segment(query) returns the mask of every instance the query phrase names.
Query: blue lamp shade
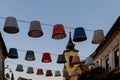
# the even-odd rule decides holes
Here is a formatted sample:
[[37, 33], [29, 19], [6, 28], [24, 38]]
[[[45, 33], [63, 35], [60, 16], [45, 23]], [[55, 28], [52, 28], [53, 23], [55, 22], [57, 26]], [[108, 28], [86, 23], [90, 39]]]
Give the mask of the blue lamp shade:
[[23, 69], [23, 65], [22, 64], [18, 64], [16, 68], [16, 71], [21, 72], [25, 71]]
[[18, 57], [18, 53], [16, 48], [10, 48], [9, 51], [8, 58], [15, 59], [19, 58]]
[[25, 57], [25, 60], [30, 61], [34, 61], [35, 59], [34, 51], [30, 50], [28, 50]]
[[68, 77], [69, 75], [68, 71], [64, 70], [63, 73], [63, 77]]
[[19, 30], [16, 18], [14, 17], [7, 17], [5, 21], [4, 27], [3, 30], [8, 33], [13, 34], [19, 32]]
[[75, 27], [73, 39], [74, 42], [78, 42], [87, 40], [87, 38], [84, 28], [80, 27], [76, 28]]
[[60, 63], [61, 64], [66, 62], [65, 56], [63, 54], [59, 54], [57, 59], [57, 63]]
[[92, 65], [93, 65], [93, 58], [91, 57], [87, 57], [85, 61], [85, 65], [89, 65], [87, 66]]

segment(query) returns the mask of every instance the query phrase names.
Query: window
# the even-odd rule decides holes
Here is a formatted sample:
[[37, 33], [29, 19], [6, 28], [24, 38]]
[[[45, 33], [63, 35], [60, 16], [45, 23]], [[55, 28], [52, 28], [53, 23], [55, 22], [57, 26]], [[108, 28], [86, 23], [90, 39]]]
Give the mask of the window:
[[114, 61], [115, 67], [115, 68], [119, 66], [119, 50], [117, 49], [114, 53], [114, 60], [115, 62]]
[[109, 58], [107, 58], [106, 61], [106, 71], [109, 71]]

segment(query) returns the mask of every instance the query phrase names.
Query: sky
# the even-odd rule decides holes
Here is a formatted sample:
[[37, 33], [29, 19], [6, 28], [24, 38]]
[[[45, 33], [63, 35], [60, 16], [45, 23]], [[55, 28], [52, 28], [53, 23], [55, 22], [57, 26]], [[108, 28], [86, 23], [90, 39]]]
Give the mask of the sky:
[[[61, 80], [63, 79], [62, 75], [61, 77], [57, 77], [51, 76], [53, 77], [47, 77], [45, 76], [45, 72], [47, 69], [51, 69], [53, 71], [53, 75], [55, 70], [60, 70], [62, 73], [63, 65], [64, 64], [57, 64], [56, 61], [58, 55], [63, 53], [64, 50], [66, 50], [66, 44], [68, 43], [69, 35], [70, 30], [72, 34], [72, 37], [74, 33], [74, 29], [66, 28], [68, 27], [75, 28], [79, 27], [83, 27], [85, 30], [87, 36], [87, 40], [86, 41], [78, 42], [74, 42], [75, 46], [75, 49], [79, 50], [78, 56], [79, 55], [81, 60], [83, 60], [87, 57], [94, 52], [99, 44], [93, 44], [91, 43], [93, 35], [94, 30], [101, 29], [104, 31], [104, 35], [106, 35], [120, 14], [120, 0], [74, 0], [76, 1], [70, 0], [28, 0], [0, 0], [0, 30], [2, 34], [7, 49], [9, 52], [9, 49], [13, 47], [18, 49], [18, 53], [19, 57], [18, 59], [11, 59], [7, 58], [5, 61], [5, 65], [9, 65], [9, 68], [11, 68], [14, 74], [15, 78], [15, 80], [20, 76], [26, 78], [30, 78], [33, 80], [48, 80], [46, 79], [53, 80]], [[19, 21], [17, 21], [19, 28], [20, 31], [16, 34], [9, 34], [3, 31], [4, 24], [5, 22], [5, 18], [10, 16], [14, 17]], [[28, 34], [30, 23], [28, 23], [34, 20], [37, 20], [41, 22], [41, 26], [43, 31], [43, 36], [38, 38], [32, 38], [28, 36]], [[54, 25], [56, 24], [63, 24], [65, 28], [65, 31], [67, 35], [64, 39], [58, 40], [52, 39], [52, 34], [53, 26], [50, 25]], [[28, 74], [27, 75], [26, 70], [28, 66], [34, 67], [35, 73], [37, 68], [41, 68], [45, 71], [43, 76], [38, 76], [34, 73], [35, 74]], [[31, 50], [35, 51], [35, 54], [36, 60], [31, 62], [27, 61], [24, 60], [25, 55], [27, 50]], [[50, 52], [53, 60], [51, 63], [42, 63], [41, 61], [42, 53], [45, 52]], [[24, 68], [24, 72], [17, 72], [15, 71], [17, 64], [22, 64]], [[10, 72], [7, 69], [6, 72]], [[22, 21], [27, 21], [25, 22], [20, 22]], [[48, 25], [43, 25], [45, 24], [50, 24]]]

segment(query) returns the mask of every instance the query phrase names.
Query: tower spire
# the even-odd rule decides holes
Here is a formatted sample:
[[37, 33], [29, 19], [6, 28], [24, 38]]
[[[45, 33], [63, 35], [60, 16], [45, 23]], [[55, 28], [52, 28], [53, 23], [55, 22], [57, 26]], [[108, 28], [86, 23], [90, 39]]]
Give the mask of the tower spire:
[[74, 47], [75, 45], [72, 40], [71, 36], [71, 32], [69, 32], [69, 40], [66, 47], [66, 50], [74, 50]]

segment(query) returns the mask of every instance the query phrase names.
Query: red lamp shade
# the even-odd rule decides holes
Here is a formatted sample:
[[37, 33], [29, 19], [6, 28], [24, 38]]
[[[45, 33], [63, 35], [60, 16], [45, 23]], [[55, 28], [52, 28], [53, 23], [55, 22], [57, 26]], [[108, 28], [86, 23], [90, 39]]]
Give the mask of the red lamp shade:
[[43, 74], [43, 69], [37, 69], [37, 73], [35, 74], [39, 75], [43, 75], [44, 73]]
[[72, 56], [72, 59], [71, 64], [76, 65], [76, 64], [80, 64], [81, 63], [80, 60], [79, 56]]
[[42, 62], [46, 63], [51, 62], [52, 62], [51, 56], [49, 52], [44, 52], [42, 58]]
[[41, 25], [39, 21], [32, 21], [30, 25], [30, 28], [28, 34], [30, 37], [35, 37], [33, 38], [37, 37], [41, 37], [43, 34], [41, 27]]
[[53, 74], [51, 70], [46, 70], [46, 76], [48, 77], [53, 76]]
[[52, 38], [55, 39], [62, 39], [66, 37], [66, 32], [65, 34], [64, 26], [61, 24], [58, 24], [54, 25], [54, 26], [52, 34]]

